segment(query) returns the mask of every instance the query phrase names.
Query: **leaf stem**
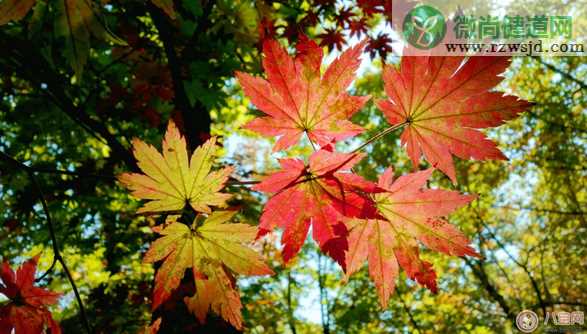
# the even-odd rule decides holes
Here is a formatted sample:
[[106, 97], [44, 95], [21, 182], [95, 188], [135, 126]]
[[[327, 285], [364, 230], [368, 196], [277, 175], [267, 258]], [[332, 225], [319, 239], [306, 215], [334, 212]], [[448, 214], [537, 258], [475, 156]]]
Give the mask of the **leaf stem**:
[[[0, 158], [5, 161], [21, 169], [27, 173], [38, 193], [39, 199], [42, 205], [45, 214], [49, 232], [51, 238], [54, 255], [54, 261], [59, 262], [68, 279], [76, 298], [85, 330], [88, 334], [92, 334], [90, 327], [79, 291], [67, 266], [60, 252], [55, 232], [53, 223], [51, 219], [50, 212], [41, 187], [36, 177], [33, 169], [26, 165], [18, 161], [1, 151], [0, 152]], [[53, 263], [51, 267], [47, 272], [49, 272], [55, 263]], [[45, 277], [46, 273], [41, 277]]]
[[[405, 126], [409, 122], [404, 122], [387, 128], [370, 138], [365, 142], [355, 149], [349, 153], [349, 157], [339, 165], [336, 169], [340, 168], [356, 157], [359, 151], [363, 149], [372, 143], [382, 138], [386, 135], [392, 132]], [[297, 179], [293, 181], [285, 187], [282, 190], [298, 184], [310, 181], [324, 177], [324, 175], [320, 176], [314, 176], [307, 178], [303, 176], [305, 175], [300, 175]], [[244, 182], [238, 182], [234, 184], [244, 185], [251, 184], [256, 184], [260, 181], [246, 181]], [[230, 181], [226, 183], [230, 185]]]
[[228, 186], [240, 186], [255, 185], [260, 183], [261, 181], [256, 180], [246, 181], [232, 180], [228, 180], [225, 185]]
[[401, 128], [407, 124], [407, 122], [403, 122], [392, 126], [387, 128], [380, 132], [376, 134], [372, 137], [356, 148], [352, 151], [349, 153], [353, 154], [357, 153], [372, 143], [380, 139], [390, 133]]
[[306, 134], [306, 138], [307, 137], [314, 152], [317, 151], [315, 144], [311, 138], [310, 137], [309, 133], [306, 131], [303, 132]]
[[57, 257], [54, 256], [53, 259], [52, 263], [50, 266], [39, 278], [35, 279], [36, 282], [38, 282], [42, 280], [52, 272], [57, 262]]

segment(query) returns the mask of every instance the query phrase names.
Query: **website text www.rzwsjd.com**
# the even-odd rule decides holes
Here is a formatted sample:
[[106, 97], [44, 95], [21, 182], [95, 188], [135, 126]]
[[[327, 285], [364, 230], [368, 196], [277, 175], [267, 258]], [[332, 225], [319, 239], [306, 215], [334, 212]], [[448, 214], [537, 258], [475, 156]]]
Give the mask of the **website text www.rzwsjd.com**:
[[535, 54], [583, 54], [587, 55], [584, 44], [566, 43], [553, 43], [545, 47], [541, 42], [534, 42], [530, 41], [523, 43], [445, 43], [446, 50], [450, 53], [470, 53], [468, 52], [498, 54], [503, 53], [524, 55], [531, 56]]

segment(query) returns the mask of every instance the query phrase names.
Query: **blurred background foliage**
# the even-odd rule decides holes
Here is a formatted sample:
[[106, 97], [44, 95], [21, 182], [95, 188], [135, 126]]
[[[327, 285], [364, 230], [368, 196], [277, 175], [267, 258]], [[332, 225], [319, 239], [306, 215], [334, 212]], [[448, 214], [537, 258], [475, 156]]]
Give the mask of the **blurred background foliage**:
[[[91, 324], [97, 333], [136, 333], [151, 321], [149, 302], [154, 268], [141, 263], [141, 256], [154, 236], [150, 229], [157, 221], [134, 214], [138, 204], [114, 179], [115, 174], [137, 168], [129, 150], [133, 136], [154, 144], [160, 143], [167, 120], [174, 119], [182, 128], [192, 149], [210, 135], [222, 136], [225, 163], [236, 165], [238, 180], [255, 180], [278, 166], [269, 141], [239, 128], [258, 113], [232, 78], [235, 69], [260, 73], [260, 39], [275, 35], [291, 46], [300, 30], [318, 39], [333, 58], [343, 44], [352, 44], [367, 34], [371, 39], [360, 74], [352, 89], [354, 94], [382, 95], [381, 65], [400, 62], [389, 44], [388, 1], [364, 1], [290, 0], [274, 1], [176, 0], [164, 11], [158, 5], [167, 1], [102, 0], [91, 4], [91, 11], [76, 13], [92, 24], [72, 27], [63, 24], [63, 0], [38, 0], [29, 14], [0, 27], [0, 151], [33, 168], [47, 201], [62, 251], [83, 297]], [[543, 318], [547, 311], [587, 309], [587, 60], [582, 57], [527, 57], [514, 59], [499, 90], [533, 101], [536, 105], [517, 119], [488, 132], [510, 159], [506, 162], [457, 161], [459, 185], [455, 186], [439, 172], [429, 185], [479, 194], [478, 199], [449, 218], [470, 237], [483, 259], [458, 259], [423, 251], [424, 257], [433, 263], [439, 278], [439, 294], [433, 295], [402, 275], [388, 309], [381, 310], [365, 269], [344, 282], [339, 267], [320, 254], [310, 240], [294, 263], [284, 268], [279, 257], [278, 236], [272, 235], [258, 244], [276, 272], [276, 276], [239, 280], [247, 333], [502, 333], [515, 331], [512, 320], [521, 309], [533, 309]], [[39, 195], [27, 174], [2, 160], [0, 164], [0, 256], [14, 264], [42, 251], [40, 271], [48, 270], [54, 258]], [[406, 173], [413, 169], [395, 133], [370, 146], [356, 172], [370, 179], [392, 164], [397, 172]], [[41, 283], [66, 294], [54, 311], [66, 334], [82, 332], [78, 309], [63, 271], [58, 265]], [[212, 314], [204, 327], [179, 306], [162, 312], [175, 321], [165, 323], [162, 332], [235, 332]], [[256, 225], [264, 197], [243, 187], [232, 187], [233, 204], [241, 207], [240, 219]], [[339, 145], [342, 150], [348, 150], [386, 126], [382, 115], [371, 102], [353, 120], [369, 130], [360, 137]], [[294, 157], [312, 149], [307, 145], [286, 153]], [[542, 2], [545, 7], [557, 2]]]

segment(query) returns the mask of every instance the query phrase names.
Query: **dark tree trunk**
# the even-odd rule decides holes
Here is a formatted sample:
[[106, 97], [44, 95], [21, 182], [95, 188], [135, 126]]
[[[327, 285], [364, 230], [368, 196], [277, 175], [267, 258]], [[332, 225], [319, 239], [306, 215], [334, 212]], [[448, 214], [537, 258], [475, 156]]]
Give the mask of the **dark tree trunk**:
[[[205, 106], [197, 100], [191, 104], [184, 87], [184, 82], [189, 79], [184, 73], [189, 73], [189, 62], [183, 60], [176, 50], [175, 37], [178, 33], [170, 23], [168, 18], [160, 9], [150, 5], [149, 12], [158, 30], [164, 46], [173, 83], [176, 118], [186, 139], [189, 151], [193, 151], [206, 140], [210, 132], [211, 120], [209, 112]], [[187, 270], [181, 286], [169, 302], [164, 304], [151, 315], [153, 322], [161, 316], [162, 322], [159, 333], [242, 333], [216, 314], [209, 313], [207, 320], [203, 325], [199, 323], [194, 315], [190, 313], [183, 301], [184, 297], [190, 296], [195, 293], [194, 280], [191, 270]], [[206, 25], [206, 13], [203, 17], [204, 22], [199, 22], [199, 30], [194, 34], [205, 33]], [[209, 11], [213, 3], [208, 1], [207, 6]]]

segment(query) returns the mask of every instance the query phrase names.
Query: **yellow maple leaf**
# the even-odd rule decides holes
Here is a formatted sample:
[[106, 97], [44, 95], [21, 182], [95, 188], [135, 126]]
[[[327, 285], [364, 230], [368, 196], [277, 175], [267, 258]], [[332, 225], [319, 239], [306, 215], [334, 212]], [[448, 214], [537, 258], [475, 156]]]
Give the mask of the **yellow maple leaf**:
[[212, 211], [210, 206], [223, 207], [230, 194], [219, 193], [233, 169], [229, 167], [216, 171], [211, 171], [218, 148], [214, 137], [195, 150], [189, 159], [185, 140], [173, 122], [170, 121], [163, 143], [163, 150], [162, 154], [154, 147], [138, 139], [133, 140], [134, 155], [138, 162], [138, 166], [146, 174], [130, 173], [121, 174], [118, 178], [126, 187], [132, 190], [132, 194], [141, 199], [149, 200], [137, 213], [175, 211], [182, 210], [187, 202], [195, 211], [208, 213]]
[[[152, 309], [156, 308], [170, 296], [173, 291], [178, 287], [186, 269], [192, 269], [195, 278], [201, 277], [203, 273], [209, 276], [217, 276], [216, 268], [225, 267], [236, 273], [246, 275], [258, 275], [273, 274], [272, 270], [264, 263], [263, 258], [246, 244], [253, 241], [257, 232], [254, 226], [238, 223], [227, 223], [236, 213], [236, 211], [217, 211], [212, 213], [202, 222], [200, 217], [196, 218], [191, 226], [176, 222], [168, 226], [159, 232], [162, 236], [154, 242], [144, 258], [144, 262], [151, 263], [164, 260], [156, 275]], [[208, 283], [204, 285], [221, 284], [220, 282]], [[220, 288], [216, 285], [214, 289]], [[223, 315], [224, 311], [218, 313]]]

